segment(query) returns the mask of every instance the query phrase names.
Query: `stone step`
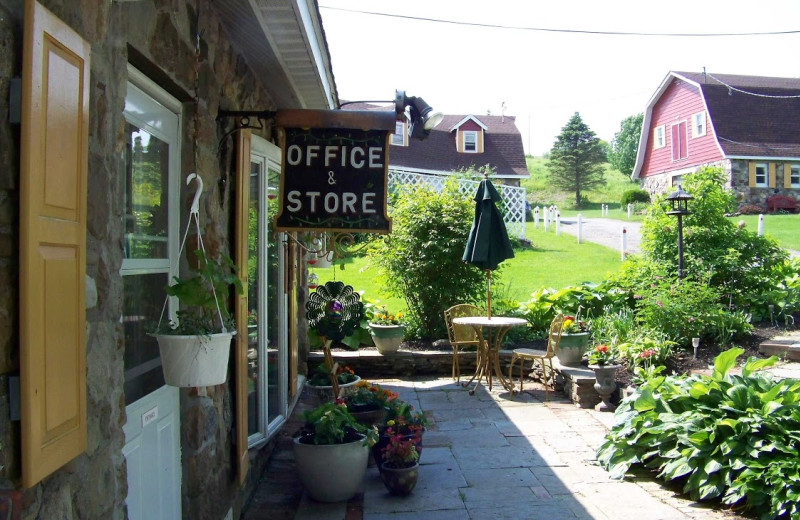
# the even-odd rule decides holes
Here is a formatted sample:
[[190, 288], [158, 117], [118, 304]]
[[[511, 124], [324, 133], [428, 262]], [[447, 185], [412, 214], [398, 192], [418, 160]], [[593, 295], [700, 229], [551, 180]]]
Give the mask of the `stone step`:
[[796, 361], [800, 361], [800, 334], [792, 334], [794, 335], [777, 336], [761, 343], [759, 347], [759, 352], [766, 355], [774, 355], [785, 360]]

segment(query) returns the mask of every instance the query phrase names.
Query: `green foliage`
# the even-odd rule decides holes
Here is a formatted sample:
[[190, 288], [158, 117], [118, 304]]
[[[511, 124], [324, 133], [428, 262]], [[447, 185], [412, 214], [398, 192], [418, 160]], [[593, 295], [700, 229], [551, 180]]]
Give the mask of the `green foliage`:
[[638, 203], [650, 204], [650, 195], [647, 191], [640, 189], [632, 189], [624, 192], [620, 200], [621, 207], [627, 207], [627, 204]]
[[377, 439], [377, 432], [373, 429], [360, 424], [347, 410], [346, 405], [332, 402], [327, 402], [311, 410], [307, 410], [303, 415], [306, 422], [305, 433], [312, 439], [314, 444], [323, 445], [341, 444], [349, 441], [354, 433], [365, 435], [364, 444], [373, 445]]
[[619, 132], [615, 133], [608, 159], [612, 166], [624, 174], [630, 176], [634, 169], [637, 154], [643, 121], [643, 113], [638, 114], [624, 119], [621, 123]]
[[174, 283], [166, 288], [167, 294], [178, 298], [182, 308], [177, 312], [178, 324], [162, 325], [156, 333], [178, 335], [206, 335], [220, 332], [223, 326], [229, 331], [234, 330], [235, 325], [226, 305], [226, 300], [232, 287], [237, 294], [243, 294], [243, 286], [236, 273], [236, 266], [227, 255], [221, 255], [219, 259], [211, 259], [201, 250], [196, 250], [195, 254], [197, 258], [196, 267], [191, 268], [195, 275], [188, 278], [174, 278]]
[[[723, 189], [724, 178], [720, 168], [703, 168], [696, 173], [687, 175], [684, 179], [684, 189], [694, 197], [690, 202], [690, 214], [683, 218], [684, 242], [684, 271], [688, 277], [696, 279], [707, 278], [710, 285], [720, 290], [721, 300], [731, 307], [750, 308], [752, 296], [768, 291], [781, 280], [781, 270], [788, 257], [785, 251], [773, 240], [737, 227], [723, 215], [735, 207], [733, 194]], [[677, 225], [675, 217], [667, 215], [665, 202], [660, 198], [652, 207], [642, 227], [642, 250], [649, 259], [667, 267], [668, 272], [677, 272], [678, 257], [677, 242]]]
[[679, 483], [694, 500], [720, 499], [724, 504], [741, 506], [759, 513], [763, 519], [780, 517], [797, 518], [800, 513], [800, 461], [796, 456], [800, 438], [800, 381], [787, 379], [775, 382], [770, 375], [754, 372], [777, 362], [775, 357], [764, 360], [749, 359], [743, 367], [741, 375], [728, 374], [742, 349], [732, 349], [717, 356], [712, 376], [670, 377], [655, 377], [648, 380], [631, 396], [624, 400], [616, 412], [616, 423], [597, 452], [599, 462], [616, 478], [622, 478], [633, 465], [643, 465], [658, 471], [659, 478]]
[[392, 212], [393, 230], [384, 240], [373, 243], [368, 252], [371, 263], [378, 266], [381, 280], [391, 294], [403, 297], [407, 305], [409, 322], [406, 337], [440, 338], [446, 335], [441, 313], [455, 303], [479, 303], [485, 292], [485, 273], [461, 260], [474, 213], [474, 203], [459, 194], [455, 183], [450, 181], [439, 194], [427, 186], [410, 187], [399, 195]]
[[581, 206], [581, 195], [583, 191], [605, 185], [606, 181], [604, 175], [605, 151], [596, 135], [582, 120], [577, 111], [571, 118], [558, 137], [551, 151], [548, 167], [552, 184], [563, 190], [575, 193], [575, 203], [577, 207]]

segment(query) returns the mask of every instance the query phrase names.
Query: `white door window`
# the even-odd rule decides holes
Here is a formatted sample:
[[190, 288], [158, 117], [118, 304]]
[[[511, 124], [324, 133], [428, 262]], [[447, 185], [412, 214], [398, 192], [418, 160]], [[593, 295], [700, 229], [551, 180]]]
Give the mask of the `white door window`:
[[280, 174], [280, 149], [258, 136], [252, 136], [251, 150], [250, 199], [248, 235], [248, 444], [252, 447], [264, 442], [284, 423], [288, 412], [288, 346], [286, 326], [286, 291], [284, 285], [284, 259], [283, 234], [275, 234], [273, 230], [273, 218], [277, 212], [278, 206], [276, 197]]
[[130, 519], [177, 519], [181, 518], [180, 475], [180, 420], [177, 388], [165, 386], [157, 342], [148, 334], [157, 323], [166, 298], [165, 287], [173, 275], [177, 274], [180, 140], [180, 103], [130, 67], [125, 108], [126, 165], [124, 174], [123, 257], [122, 263], [124, 351], [124, 390], [128, 422], [123, 427], [126, 442], [123, 452], [128, 463], [128, 505]]

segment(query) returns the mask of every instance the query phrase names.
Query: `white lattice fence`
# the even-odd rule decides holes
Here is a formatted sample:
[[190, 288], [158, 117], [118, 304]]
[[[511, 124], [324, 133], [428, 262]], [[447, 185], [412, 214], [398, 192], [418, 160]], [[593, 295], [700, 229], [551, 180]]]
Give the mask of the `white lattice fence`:
[[[500, 193], [505, 207], [505, 221], [507, 229], [510, 235], [520, 238], [524, 238], [525, 226], [525, 206], [526, 192], [525, 188], [504, 185], [493, 183]], [[442, 191], [445, 183], [450, 177], [426, 174], [389, 169], [389, 190], [398, 185], [413, 184], [411, 185], [426, 184], [438, 192]], [[458, 179], [458, 191], [467, 198], [473, 198], [480, 181]]]

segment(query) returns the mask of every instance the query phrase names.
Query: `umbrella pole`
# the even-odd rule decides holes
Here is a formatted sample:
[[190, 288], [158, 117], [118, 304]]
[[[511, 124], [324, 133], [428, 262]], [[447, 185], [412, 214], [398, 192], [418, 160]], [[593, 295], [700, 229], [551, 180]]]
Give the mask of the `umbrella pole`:
[[491, 320], [491, 274], [490, 276], [491, 270], [489, 269], [486, 270], [487, 292], [487, 317]]

